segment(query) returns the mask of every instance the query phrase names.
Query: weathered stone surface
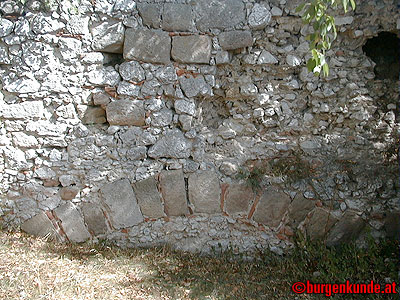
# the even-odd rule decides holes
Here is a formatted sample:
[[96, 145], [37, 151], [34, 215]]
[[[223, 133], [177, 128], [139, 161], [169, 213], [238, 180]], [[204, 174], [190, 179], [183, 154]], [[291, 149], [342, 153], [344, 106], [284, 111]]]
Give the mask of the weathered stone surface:
[[128, 61], [130, 62], [125, 62], [120, 65], [119, 68], [119, 72], [124, 80], [129, 81], [140, 82], [144, 80], [145, 78], [145, 74], [143, 69], [139, 63], [135, 61]]
[[248, 185], [244, 184], [231, 184], [227, 189], [225, 196], [225, 208], [226, 212], [230, 214], [241, 213], [247, 214], [249, 209], [249, 205], [254, 199], [254, 194], [252, 190]]
[[392, 213], [388, 213], [384, 221], [384, 228], [387, 236], [393, 238], [399, 238], [400, 234], [400, 213], [398, 212], [390, 212]]
[[162, 29], [168, 31], [187, 31], [185, 32], [191, 31], [193, 26], [192, 23], [192, 10], [190, 5], [185, 4], [169, 3], [165, 3], [164, 6], [162, 16]]
[[40, 212], [40, 213], [29, 219], [23, 223], [21, 225], [21, 230], [29, 234], [41, 237], [45, 237], [51, 239], [55, 239], [57, 238], [57, 234], [55, 229], [52, 223], [49, 219], [44, 212]]
[[50, 16], [46, 17], [42, 15], [39, 15], [34, 18], [32, 25], [32, 31], [36, 34], [44, 34], [56, 31], [60, 29], [65, 27], [65, 24], [54, 19]]
[[219, 179], [216, 173], [212, 171], [201, 171], [194, 173], [190, 174], [188, 181], [189, 195], [189, 200], [194, 206], [194, 212], [201, 213], [216, 213], [220, 212], [220, 188]]
[[92, 48], [96, 51], [115, 53], [122, 53], [123, 49], [124, 37], [124, 32], [125, 30], [122, 22], [110, 21], [105, 21], [92, 29], [93, 40], [92, 44]]
[[119, 229], [136, 225], [143, 221], [143, 217], [139, 207], [134, 193], [131, 185], [128, 179], [123, 179], [107, 184], [100, 189], [104, 197], [104, 202], [108, 209], [111, 219], [114, 228]]
[[6, 19], [2, 18], [0, 18], [0, 37], [3, 37], [9, 35], [12, 31], [14, 27], [14, 23]]
[[106, 85], [113, 86], [117, 85], [120, 80], [120, 78], [119, 73], [111, 66], [107, 66], [109, 67], [102, 67], [102, 68], [90, 71], [87, 75], [88, 76], [88, 80], [91, 84], [95, 85], [99, 85], [101, 86]]
[[331, 228], [338, 220], [337, 218], [324, 208], [316, 207], [313, 212], [311, 217], [306, 225], [306, 231], [308, 236], [312, 239], [318, 239], [323, 238], [326, 234]]
[[93, 94], [93, 101], [95, 105], [107, 105], [110, 101], [110, 96], [105, 93], [97, 93]]
[[167, 126], [171, 124], [172, 123], [173, 115], [174, 115], [172, 111], [170, 109], [164, 108], [159, 111], [155, 112], [152, 113], [151, 118], [151, 124], [152, 126], [161, 127]]
[[86, 222], [89, 232], [91, 233], [95, 236], [106, 233], [107, 231], [107, 226], [105, 217], [103, 212], [99, 205], [92, 203], [82, 203], [81, 208], [82, 212], [84, 216], [85, 224]]
[[177, 79], [178, 78], [174, 67], [172, 66], [167, 66], [162, 68], [161, 68], [157, 71], [155, 75], [158, 80], [163, 84], [174, 83]]
[[192, 147], [192, 142], [185, 138], [183, 134], [180, 130], [177, 129], [168, 131], [166, 135], [158, 140], [149, 150], [148, 153], [149, 157], [156, 158], [164, 157], [171, 158], [187, 158], [190, 156]]
[[256, 222], [273, 227], [277, 227], [280, 223], [283, 216], [287, 210], [290, 202], [290, 197], [274, 187], [270, 187], [265, 189], [260, 199], [255, 212], [253, 218]]
[[220, 45], [223, 50], [232, 50], [247, 47], [252, 45], [253, 44], [253, 40], [252, 35], [250, 31], [242, 31], [236, 30], [238, 31], [230, 31], [221, 33], [218, 37]]
[[194, 8], [194, 10], [197, 16], [196, 24], [200, 31], [207, 31], [212, 28], [223, 29], [232, 27], [245, 20], [245, 10], [244, 3], [240, 0], [206, 0], [202, 1], [196, 1]]
[[81, 215], [74, 204], [70, 202], [66, 202], [66, 203], [60, 206], [54, 210], [56, 216], [60, 219], [62, 227], [66, 235], [70, 241], [75, 242], [83, 242], [90, 238], [90, 235], [86, 228]]
[[185, 183], [182, 170], [172, 170], [168, 171], [162, 171], [160, 174], [160, 185], [162, 196], [164, 200], [165, 211], [168, 216], [177, 216], [186, 215], [188, 212], [186, 196]]
[[132, 125], [139, 126], [144, 125], [144, 111], [143, 102], [138, 100], [132, 100], [122, 99], [109, 103], [106, 108], [107, 117], [107, 121], [108, 121], [110, 125]]
[[42, 118], [44, 114], [44, 107], [42, 101], [28, 101], [17, 104], [12, 104], [8, 105], [0, 102], [0, 117], [7, 119], [17, 119], [38, 118]]
[[210, 95], [211, 93], [211, 88], [206, 82], [204, 78], [204, 76], [200, 75], [199, 76], [193, 77], [191, 76], [187, 77], [183, 76], [179, 77], [179, 82], [183, 91], [185, 95], [186, 96], [190, 98], [194, 97], [198, 95]]
[[278, 60], [269, 52], [265, 50], [263, 50], [258, 58], [257, 63], [258, 64], [277, 64], [278, 62]]
[[174, 36], [172, 40], [172, 49], [171, 53], [172, 57], [175, 61], [186, 63], [209, 63], [211, 54], [211, 40], [209, 36], [205, 35], [192, 35], [190, 36]]
[[176, 100], [174, 103], [175, 111], [180, 114], [183, 113], [185, 113], [189, 115], [194, 116], [194, 115], [196, 111], [195, 103], [184, 100]]
[[129, 148], [126, 153], [126, 155], [127, 159], [134, 160], [141, 160], [146, 158], [147, 156], [147, 147], [143, 146], [139, 146], [137, 147]]
[[262, 29], [266, 27], [270, 21], [271, 19], [271, 14], [268, 9], [264, 6], [257, 3], [253, 6], [253, 7], [248, 20], [249, 26], [254, 29]]
[[298, 193], [292, 202], [289, 209], [289, 215], [293, 228], [295, 228], [304, 220], [307, 215], [315, 206], [314, 201], [304, 198], [302, 194]]
[[161, 10], [162, 6], [160, 4], [142, 3], [137, 3], [137, 8], [141, 17], [143, 21], [143, 25], [149, 26], [153, 28], [158, 28], [160, 27], [161, 17]]
[[4, 88], [7, 91], [13, 93], [33, 93], [39, 91], [40, 87], [40, 83], [37, 80], [33, 79], [24, 78], [20, 78], [5, 85]]
[[101, 124], [106, 122], [105, 113], [104, 109], [100, 107], [96, 107], [83, 105], [79, 105], [77, 106], [78, 110], [78, 113], [81, 119], [83, 124]]
[[231, 56], [229, 52], [227, 51], [218, 51], [216, 55], [216, 64], [218, 65], [222, 64], [226, 64], [230, 63], [231, 59]]
[[10, 57], [8, 52], [8, 48], [4, 45], [1, 45], [0, 43], [0, 64], [10, 64], [11, 62]]
[[15, 132], [11, 135], [13, 135], [13, 140], [14, 144], [16, 147], [29, 148], [35, 148], [39, 145], [38, 141], [34, 136], [25, 134], [26, 133], [20, 132]]
[[147, 178], [147, 179], [139, 181], [134, 184], [134, 190], [141, 210], [144, 215], [151, 218], [159, 218], [164, 216], [164, 209], [161, 201], [161, 197], [157, 187], [157, 181], [152, 177]]
[[70, 187], [65, 187], [61, 188], [60, 193], [60, 197], [64, 200], [70, 200], [74, 199], [77, 194], [78, 194], [79, 190], [78, 188], [69, 186]]
[[118, 85], [117, 89], [117, 93], [120, 95], [124, 95], [128, 96], [137, 97], [139, 94], [141, 89], [140, 86], [126, 81], [121, 81]]
[[171, 40], [167, 32], [144, 29], [138, 29], [128, 28], [125, 33], [124, 54], [124, 58], [128, 60], [136, 60], [153, 63], [160, 63], [167, 64], [170, 62]]
[[335, 246], [340, 244], [349, 242], [354, 239], [357, 238], [360, 233], [365, 226], [365, 223], [361, 217], [355, 212], [350, 210], [346, 210], [346, 211], [342, 217], [329, 232], [326, 242], [327, 246]]

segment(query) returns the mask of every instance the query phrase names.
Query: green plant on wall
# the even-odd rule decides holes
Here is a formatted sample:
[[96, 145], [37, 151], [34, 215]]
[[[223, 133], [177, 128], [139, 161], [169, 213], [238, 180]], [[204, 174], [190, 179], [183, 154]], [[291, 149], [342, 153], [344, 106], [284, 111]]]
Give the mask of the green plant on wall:
[[330, 49], [333, 41], [337, 38], [337, 34], [334, 17], [327, 12], [331, 9], [336, 9], [341, 6], [346, 14], [350, 6], [354, 11], [356, 6], [356, 5], [354, 0], [315, 0], [311, 1], [308, 1], [298, 6], [296, 10], [298, 13], [302, 13], [302, 17], [304, 24], [308, 24], [312, 26], [314, 32], [308, 35], [307, 39], [309, 42], [311, 57], [307, 62], [307, 66], [308, 70], [318, 76], [322, 73], [325, 77], [329, 75], [329, 67], [325, 55], [326, 51]]

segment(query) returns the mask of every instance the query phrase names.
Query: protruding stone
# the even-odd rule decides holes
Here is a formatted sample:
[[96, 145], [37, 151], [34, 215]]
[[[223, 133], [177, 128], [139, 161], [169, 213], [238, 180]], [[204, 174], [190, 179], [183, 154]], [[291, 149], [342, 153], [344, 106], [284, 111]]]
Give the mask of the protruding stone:
[[123, 99], [119, 100], [109, 103], [106, 108], [107, 120], [110, 125], [129, 125], [140, 126], [145, 124], [145, 114], [143, 104], [143, 102], [139, 100], [133, 100]]
[[253, 40], [252, 35], [250, 31], [242, 31], [236, 30], [238, 31], [230, 31], [221, 33], [218, 37], [220, 45], [223, 50], [232, 50], [247, 47], [252, 45], [253, 44]]
[[355, 212], [347, 210], [342, 217], [335, 225], [331, 230], [327, 238], [326, 242], [327, 246], [335, 246], [340, 244], [349, 242], [354, 239], [358, 237], [360, 233], [365, 226], [365, 223], [361, 217]]
[[256, 222], [272, 227], [277, 227], [280, 223], [284, 214], [286, 212], [290, 202], [290, 197], [284, 193], [273, 187], [268, 187], [270, 188], [265, 189], [260, 199], [255, 212], [253, 218]]
[[190, 175], [188, 180], [189, 196], [189, 200], [194, 206], [194, 211], [198, 213], [216, 213], [220, 212], [220, 188], [219, 179], [216, 173], [212, 171], [199, 171]]
[[323, 238], [326, 234], [338, 220], [335, 216], [325, 209], [320, 207], [316, 207], [313, 212], [311, 217], [306, 225], [306, 231], [308, 236], [312, 239], [318, 239]]
[[83, 242], [90, 238], [90, 235], [86, 228], [81, 215], [74, 204], [70, 202], [66, 202], [66, 203], [60, 206], [54, 210], [56, 216], [60, 219], [62, 227], [66, 235], [70, 241], [75, 242]]
[[105, 217], [103, 212], [99, 205], [92, 203], [83, 203], [81, 207], [82, 212], [84, 216], [85, 223], [87, 224], [89, 232], [90, 232], [95, 236], [106, 233], [107, 231], [107, 226]]
[[170, 61], [171, 43], [171, 39], [167, 32], [153, 30], [128, 28], [125, 33], [124, 54], [124, 58], [128, 60], [136, 60], [153, 63], [159, 63], [168, 64]]
[[196, 0], [194, 10], [198, 17], [196, 21], [197, 28], [201, 31], [207, 31], [214, 28], [219, 29], [233, 28], [236, 25], [240, 23], [245, 21], [246, 14], [244, 4], [241, 0], [204, 0], [200, 1], [197, 1]]
[[302, 194], [298, 193], [291, 204], [289, 210], [289, 215], [291, 222], [293, 228], [295, 228], [304, 220], [307, 215], [315, 206], [314, 202], [311, 200], [304, 198]]
[[251, 13], [250, 12], [248, 23], [249, 21], [249, 26], [253, 29], [263, 29], [267, 26], [271, 19], [271, 14], [269, 10], [264, 6], [257, 3], [253, 6]]
[[27, 233], [35, 236], [44, 237], [51, 239], [56, 239], [58, 236], [54, 227], [52, 223], [49, 219], [44, 212], [40, 212], [40, 213], [31, 218], [24, 222], [21, 226], [21, 230], [22, 230]]
[[225, 196], [225, 208], [226, 212], [230, 214], [241, 213], [247, 214], [249, 207], [250, 203], [254, 201], [254, 194], [251, 187], [245, 184], [231, 184], [227, 189]]
[[137, 200], [143, 215], [152, 218], [159, 218], [164, 216], [164, 211], [163, 206], [161, 201], [161, 197], [157, 187], [157, 181], [152, 177], [147, 178], [147, 179], [139, 181], [134, 184], [134, 190], [136, 194]]
[[185, 183], [182, 170], [171, 170], [169, 171], [162, 171], [160, 175], [160, 184], [162, 195], [164, 200], [165, 210], [168, 216], [177, 216], [186, 215], [188, 212], [187, 204], [186, 195]]
[[122, 22], [110, 21], [105, 21], [92, 29], [93, 40], [92, 44], [92, 48], [96, 51], [115, 53], [122, 53], [124, 40], [124, 27]]
[[257, 63], [258, 64], [277, 64], [278, 62], [278, 60], [269, 52], [265, 50], [263, 50], [258, 58]]
[[164, 6], [162, 16], [162, 29], [168, 31], [179, 31], [188, 32], [192, 31], [192, 10], [190, 5], [186, 4], [169, 3], [165, 3]]
[[110, 96], [105, 93], [97, 93], [93, 94], [93, 101], [95, 105], [107, 105], [110, 101]]
[[122, 179], [117, 181], [110, 183], [102, 187], [101, 191], [104, 197], [104, 202], [108, 209], [111, 219], [114, 228], [119, 229], [133, 226], [138, 224], [143, 221], [143, 217], [138, 205], [135, 195], [128, 179]]
[[156, 158], [166, 157], [169, 158], [187, 158], [191, 155], [192, 143], [187, 139], [186, 139], [181, 131], [177, 129], [173, 130], [170, 130], [165, 136], [160, 139], [149, 149], [148, 153], [149, 157]]
[[143, 21], [143, 25], [153, 27], [151, 28], [156, 28], [156, 29], [160, 27], [161, 17], [161, 5], [159, 4], [143, 3], [137, 3], [137, 8], [141, 17]]
[[101, 124], [106, 122], [105, 113], [104, 109], [100, 107], [96, 107], [83, 105], [78, 105], [77, 108], [78, 108], [78, 112], [83, 124]]
[[79, 191], [79, 189], [78, 188], [69, 186], [70, 187], [65, 187], [61, 188], [60, 193], [60, 197], [64, 200], [71, 200], [75, 198]]
[[174, 103], [175, 111], [180, 114], [185, 113], [189, 115], [194, 116], [196, 109], [195, 103], [184, 100], [176, 100]]
[[176, 61], [184, 63], [209, 63], [211, 54], [211, 40], [209, 36], [205, 35], [194, 35], [190, 36], [177, 36], [173, 37], [172, 44], [172, 50], [171, 54], [173, 59]]

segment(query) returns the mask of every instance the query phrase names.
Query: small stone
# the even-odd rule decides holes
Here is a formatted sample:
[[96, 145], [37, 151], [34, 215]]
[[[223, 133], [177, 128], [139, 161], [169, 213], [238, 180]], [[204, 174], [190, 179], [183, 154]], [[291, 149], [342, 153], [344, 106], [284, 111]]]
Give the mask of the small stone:
[[95, 107], [83, 105], [78, 105], [78, 111], [83, 124], [101, 124], [106, 122], [105, 113], [104, 109], [100, 107]]
[[220, 212], [220, 189], [219, 180], [216, 173], [212, 171], [201, 171], [194, 173], [190, 174], [188, 181], [189, 195], [189, 200], [194, 206], [194, 211], [198, 213], [216, 213]]
[[14, 27], [14, 23], [6, 19], [2, 18], [0, 18], [0, 37], [4, 37], [10, 34], [12, 31]]
[[189, 115], [194, 116], [196, 111], [196, 108], [195, 103], [184, 100], [176, 100], [174, 104], [175, 110], [176, 112], [180, 114], [185, 113]]
[[260, 199], [255, 212], [253, 218], [256, 222], [272, 227], [277, 227], [280, 223], [289, 205], [290, 201], [290, 197], [284, 193], [273, 187], [265, 189]]
[[186, 215], [188, 212], [186, 196], [185, 183], [183, 175], [182, 170], [171, 170], [169, 171], [162, 171], [160, 174], [160, 186], [162, 195], [164, 200], [165, 210], [168, 216], [177, 216]]
[[247, 47], [252, 45], [253, 43], [253, 39], [250, 31], [227, 31], [229, 32], [224, 32], [219, 35], [218, 37], [220, 45], [223, 50], [232, 50]]
[[20, 78], [16, 80], [4, 85], [4, 89], [9, 92], [14, 93], [34, 93], [38, 91], [39, 91], [41, 85], [40, 84], [37, 80], [33, 79], [24, 78]]
[[151, 118], [151, 125], [157, 127], [162, 127], [170, 125], [172, 123], [173, 115], [174, 115], [172, 111], [170, 109], [164, 108], [159, 111], [155, 112], [152, 113]]
[[228, 176], [231, 176], [237, 173], [238, 171], [238, 166], [235, 164], [231, 162], [223, 162], [219, 168], [222, 173]]
[[186, 63], [209, 63], [211, 54], [211, 40], [209, 36], [205, 35], [193, 35], [191, 36], [174, 36], [172, 40], [172, 48], [171, 55], [174, 60], [179, 62]]
[[272, 16], [282, 16], [283, 12], [279, 7], [274, 6], [273, 8], [272, 6], [271, 12]]
[[140, 211], [135, 195], [128, 179], [123, 179], [110, 183], [102, 187], [101, 191], [104, 197], [104, 202], [107, 207], [109, 213], [112, 221], [113, 226], [118, 229], [134, 226], [142, 222], [143, 222], [143, 217]]
[[258, 58], [257, 63], [258, 64], [277, 64], [278, 62], [278, 60], [269, 52], [265, 50], [263, 50]]
[[107, 105], [110, 101], [110, 96], [105, 93], [97, 93], [93, 94], [93, 101], [95, 105]]
[[293, 67], [298, 66], [301, 64], [301, 59], [296, 56], [290, 54], [286, 57], [286, 61], [288, 65]]
[[174, 83], [178, 78], [174, 67], [172, 66], [167, 66], [159, 69], [157, 71], [155, 75], [158, 80], [163, 84]]
[[78, 194], [79, 190], [78, 188], [74, 187], [62, 187], [60, 191], [60, 197], [64, 200], [70, 200], [74, 199], [77, 194]]
[[231, 59], [231, 56], [229, 52], [227, 51], [218, 51], [216, 55], [216, 63], [217, 65], [226, 64], [230, 63]]
[[12, 133], [14, 145], [17, 147], [28, 148], [35, 148], [39, 145], [38, 141], [34, 136], [25, 134], [26, 133], [20, 132], [14, 132]]
[[171, 158], [187, 158], [191, 155], [192, 144], [189, 140], [185, 138], [182, 132], [177, 129], [168, 131], [166, 135], [160, 139], [149, 149], [148, 153], [149, 157], [156, 158], [164, 157]]
[[102, 67], [102, 68], [90, 71], [87, 75], [89, 83], [90, 83], [94, 85], [105, 86], [105, 85], [112, 86], [116, 86], [120, 80], [120, 78], [119, 73], [111, 66], [107, 66], [109, 67]]
[[119, 72], [122, 78], [127, 81], [142, 82], [145, 78], [145, 73], [143, 69], [139, 63], [135, 61], [128, 61], [130, 62], [125, 62], [120, 65], [119, 68]]
[[139, 147], [130, 148], [127, 150], [126, 155], [127, 159], [134, 160], [141, 160], [146, 158], [147, 156], [147, 147], [143, 146], [137, 146]]
[[141, 88], [139, 85], [135, 84], [125, 81], [121, 81], [118, 85], [117, 89], [117, 93], [120, 95], [124, 95], [134, 97], [138, 97], [138, 96], [140, 92]]
[[192, 122], [193, 118], [192, 116], [184, 115], [179, 115], [179, 122], [183, 131], [188, 131], [190, 130], [192, 126]]
[[166, 64], [170, 63], [171, 39], [167, 32], [144, 29], [140, 29], [128, 28], [125, 33], [124, 52], [123, 50], [125, 60], [135, 60], [153, 63], [161, 63]]
[[152, 177], [147, 178], [147, 179], [139, 181], [134, 184], [134, 190], [136, 194], [140, 208], [144, 216], [152, 218], [160, 218], [164, 216], [164, 209], [161, 201], [161, 197], [157, 187], [157, 181]]
[[344, 17], [335, 17], [335, 24], [336, 26], [340, 26], [344, 25], [353, 24], [351, 23], [355, 20], [354, 19], [352, 16], [346, 16]]
[[122, 99], [109, 103], [106, 108], [107, 120], [110, 125], [129, 125], [140, 126], [145, 124], [145, 114], [143, 105], [143, 101], [137, 100], [132, 100]]
[[55, 209], [54, 212], [59, 220], [60, 218], [62, 228], [70, 241], [80, 243], [78, 242], [83, 242], [90, 238], [90, 235], [84, 223], [81, 215], [74, 204], [70, 202], [68, 202], [60, 206]]
[[200, 94], [201, 95], [211, 95], [212, 93], [211, 88], [206, 82], [203, 75], [199, 75], [195, 77], [189, 76], [191, 77], [187, 77], [183, 76], [179, 77], [179, 82], [182, 89], [186, 97], [191, 98], [196, 96]]
[[271, 19], [271, 14], [267, 8], [257, 3], [253, 6], [253, 7], [248, 20], [250, 28], [257, 29], [263, 29], [267, 26]]

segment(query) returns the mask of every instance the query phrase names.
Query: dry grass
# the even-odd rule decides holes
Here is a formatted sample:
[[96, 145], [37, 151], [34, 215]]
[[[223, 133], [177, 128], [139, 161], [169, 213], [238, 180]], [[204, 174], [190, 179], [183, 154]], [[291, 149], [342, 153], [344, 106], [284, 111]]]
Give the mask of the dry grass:
[[[34, 238], [18, 233], [11, 234], [0, 231], [0, 299], [147, 299], [318, 299], [309, 295], [293, 295], [290, 289], [292, 283], [306, 278], [311, 279], [313, 270], [307, 270], [307, 257], [303, 262], [300, 254], [283, 259], [267, 253], [262, 261], [247, 262], [243, 260], [235, 260], [228, 254], [217, 257], [198, 257], [194, 255], [174, 252], [166, 248], [150, 249], [133, 249], [125, 250], [102, 244], [87, 244], [81, 245], [57, 244]], [[378, 278], [396, 272], [391, 265], [384, 268], [390, 273], [373, 275]], [[298, 261], [298, 265], [294, 266], [294, 261]]]

